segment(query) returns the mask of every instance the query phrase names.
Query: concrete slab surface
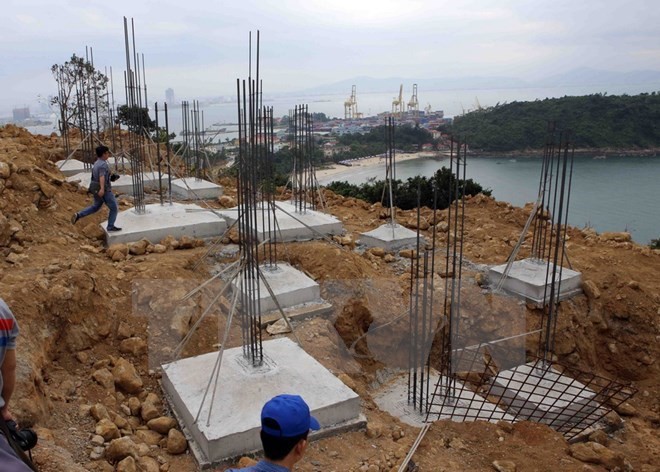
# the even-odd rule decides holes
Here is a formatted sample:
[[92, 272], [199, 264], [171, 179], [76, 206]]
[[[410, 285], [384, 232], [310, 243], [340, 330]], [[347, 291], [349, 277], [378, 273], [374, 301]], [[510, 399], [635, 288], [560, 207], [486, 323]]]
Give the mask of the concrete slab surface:
[[[319, 421], [322, 428], [319, 434], [327, 435], [350, 424], [361, 423], [359, 396], [344, 384], [300, 347], [287, 337], [263, 342], [264, 364], [254, 368], [243, 356], [243, 347], [226, 350], [223, 355], [215, 397], [212, 383], [205, 402], [202, 401], [218, 356], [216, 352], [179, 360], [163, 366], [162, 385], [176, 415], [182, 421], [184, 429], [193, 439], [194, 447], [200, 454], [199, 461], [202, 465], [214, 463], [261, 449], [259, 436], [260, 426], [260, 412], [264, 403], [275, 395], [286, 393], [301, 395], [308, 404], [312, 413]], [[195, 421], [199, 411], [199, 421]]]
[[[120, 175], [119, 179], [112, 183], [112, 188], [116, 193], [131, 194], [133, 193], [133, 177], [130, 175]], [[91, 169], [88, 171], [76, 174], [66, 178], [68, 182], [76, 183], [83, 188], [88, 188], [91, 181]], [[143, 174], [144, 182], [144, 186], [145, 190], [158, 190], [158, 173], [146, 172]], [[168, 183], [168, 174], [161, 174], [162, 189], [167, 189]]]
[[[276, 227], [274, 221], [270, 224], [277, 229], [277, 240], [282, 242], [297, 241], [303, 241], [323, 238], [324, 236], [328, 236], [342, 234], [343, 230], [343, 225], [338, 219], [331, 215], [312, 210], [307, 210], [303, 212], [297, 212], [294, 206], [288, 202], [276, 201], [275, 217]], [[238, 213], [238, 208], [220, 210], [220, 213], [225, 216], [230, 224], [236, 220]], [[263, 241], [268, 230], [268, 223], [264, 226], [261, 218], [257, 219], [257, 232], [259, 240]]]
[[[417, 243], [417, 233], [396, 223], [393, 224], [387, 223], [373, 230], [361, 234], [358, 243], [370, 247], [381, 247], [388, 251], [396, 251], [400, 249], [414, 247]], [[425, 244], [425, 238], [421, 236], [420, 241], [421, 245]]]
[[502, 371], [493, 379], [492, 393], [501, 397], [509, 406], [509, 410], [518, 414], [520, 419], [526, 419], [544, 423], [556, 428], [561, 428], [564, 423], [579, 424], [593, 416], [594, 421], [599, 418], [592, 415], [598, 410], [599, 405], [595, 400], [596, 393], [580, 382], [562, 374], [550, 367], [544, 367], [542, 363], [536, 363], [532, 362]]
[[178, 179], [172, 180], [172, 193], [180, 198], [189, 200], [208, 199], [215, 199], [220, 197], [223, 193], [223, 187], [219, 185], [209, 181], [192, 177]]
[[[195, 204], [167, 203], [163, 205], [157, 204], [145, 205], [146, 214], [138, 214], [132, 209], [119, 212], [115, 225], [123, 229], [118, 232], [106, 232], [107, 244], [126, 243], [146, 239], [155, 244], [170, 234], [177, 239], [186, 236], [203, 239], [220, 236], [225, 232], [227, 225], [224, 219], [216, 214]], [[100, 226], [105, 230], [108, 221], [104, 221]]]
[[113, 171], [129, 170], [132, 168], [130, 159], [126, 157], [121, 158], [113, 157], [109, 157], [107, 161], [108, 164]]
[[[550, 263], [550, 275], [546, 276], [548, 269], [546, 261], [528, 258], [513, 263], [502, 288], [508, 292], [539, 305], [548, 303], [550, 295], [549, 285], [555, 264]], [[581, 293], [581, 273], [567, 268], [558, 268], [556, 278], [561, 281], [559, 299], [565, 299], [575, 295]], [[488, 277], [492, 286], [497, 285], [504, 274], [506, 263], [490, 268]], [[561, 269], [561, 278], [558, 276]]]
[[[456, 381], [454, 390], [456, 398], [452, 401], [436, 396], [430, 410], [429, 420], [434, 421], [440, 419], [450, 419], [456, 422], [469, 422], [478, 420], [496, 422], [501, 420], [513, 422], [514, 417], [508, 414], [501, 409], [465, 387], [461, 382]], [[381, 410], [388, 412], [402, 421], [412, 426], [421, 427], [425, 424], [426, 413], [419, 413], [419, 402], [417, 407], [408, 403], [408, 374], [404, 373], [395, 377], [374, 394], [374, 400]], [[440, 377], [437, 373], [432, 372], [429, 381], [431, 397]]]
[[[277, 266], [261, 265], [260, 269], [281, 308], [285, 309], [295, 306], [312, 303], [324, 303], [321, 298], [319, 285], [312, 279], [305, 274], [286, 263], [278, 262]], [[259, 300], [262, 313], [278, 310], [276, 303], [271, 296], [264, 282], [260, 278], [258, 282]], [[239, 276], [233, 284], [234, 289], [244, 290], [243, 277]]]
[[86, 172], [91, 173], [92, 164], [91, 164], [86, 168], [84, 163], [76, 159], [70, 159], [66, 160], [60, 160], [55, 163], [63, 175], [67, 177]]

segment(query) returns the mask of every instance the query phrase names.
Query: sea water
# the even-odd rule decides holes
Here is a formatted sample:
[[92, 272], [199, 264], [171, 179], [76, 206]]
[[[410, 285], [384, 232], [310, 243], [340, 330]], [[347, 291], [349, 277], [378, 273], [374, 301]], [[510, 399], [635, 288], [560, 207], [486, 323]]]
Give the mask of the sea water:
[[[589, 226], [600, 232], [611, 231], [629, 231], [636, 242], [647, 245], [651, 239], [660, 238], [660, 205], [657, 200], [657, 195], [660, 190], [660, 156], [619, 156], [615, 155], [591, 156], [575, 156], [568, 214], [569, 224], [578, 227]], [[517, 207], [536, 200], [539, 186], [542, 157], [469, 157], [465, 176], [492, 190], [492, 194], [497, 200], [510, 202]], [[423, 158], [396, 163], [396, 178], [402, 180], [418, 175], [431, 176], [440, 168], [448, 166], [448, 158]], [[320, 180], [323, 185], [336, 180], [359, 184], [374, 179], [384, 179], [385, 173], [384, 163], [372, 167], [360, 168], [349, 168], [344, 172]]]

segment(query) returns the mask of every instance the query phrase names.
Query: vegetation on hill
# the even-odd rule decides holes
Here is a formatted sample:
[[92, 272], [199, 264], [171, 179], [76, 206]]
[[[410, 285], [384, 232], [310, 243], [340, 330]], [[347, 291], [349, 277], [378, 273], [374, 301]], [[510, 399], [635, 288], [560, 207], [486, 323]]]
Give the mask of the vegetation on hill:
[[456, 117], [452, 125], [441, 130], [465, 137], [473, 150], [500, 152], [529, 149], [540, 149], [544, 146], [548, 121], [555, 121], [559, 129], [571, 129], [574, 133], [574, 142], [577, 148], [612, 148], [627, 149], [660, 147], [660, 93], [653, 92], [632, 96], [610, 96], [603, 94], [540, 100], [528, 102], [514, 102], [481, 109]]
[[[333, 161], [338, 162], [344, 160], [359, 158], [381, 154], [386, 152], [387, 148], [387, 126], [379, 126], [371, 129], [365, 133], [349, 133], [342, 135], [337, 138], [338, 150], [333, 156]], [[432, 133], [422, 127], [406, 124], [395, 127], [394, 141], [396, 149], [406, 151], [420, 151], [423, 144], [433, 143]]]
[[[450, 185], [455, 189], [456, 179], [447, 167], [442, 167], [431, 177], [417, 176], [409, 179], [405, 182], [398, 180], [392, 181], [394, 203], [396, 207], [405, 210], [418, 208], [418, 189], [420, 206], [434, 208], [434, 201], [437, 197], [437, 209], [446, 209], [451, 202], [448, 189]], [[340, 195], [362, 199], [370, 203], [382, 202], [384, 206], [389, 207], [389, 199], [384, 189], [387, 183], [383, 180], [370, 183], [366, 183], [359, 185], [350, 184], [346, 182], [331, 182], [327, 188]], [[482, 188], [482, 186], [470, 179], [464, 181], [459, 179], [459, 188], [465, 188], [465, 194], [473, 196], [481, 193], [490, 196], [491, 190]], [[434, 192], [434, 188], [438, 189], [436, 196]]]

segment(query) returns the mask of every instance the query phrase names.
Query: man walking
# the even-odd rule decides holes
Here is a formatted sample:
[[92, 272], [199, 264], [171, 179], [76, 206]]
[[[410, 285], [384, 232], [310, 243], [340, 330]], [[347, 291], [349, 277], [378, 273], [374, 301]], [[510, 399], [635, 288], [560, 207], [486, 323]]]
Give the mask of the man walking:
[[74, 225], [79, 219], [97, 212], [102, 206], [105, 203], [109, 210], [109, 215], [107, 225], [107, 232], [121, 231], [121, 228], [115, 226], [118, 209], [117, 203], [114, 195], [111, 189], [111, 172], [106, 160], [110, 157], [109, 147], [103, 146], [97, 146], [96, 151], [97, 159], [93, 166], [91, 179], [93, 183], [97, 183], [100, 186], [98, 192], [94, 194], [94, 199], [93, 204], [74, 214], [70, 220]]
[[[300, 396], [283, 394], [275, 397], [270, 400], [263, 406], [261, 414], [261, 430], [260, 435], [265, 458], [253, 466], [241, 469], [240, 472], [289, 472], [293, 470], [294, 464], [301, 460], [306, 450], [308, 443], [308, 434], [310, 430], [318, 430], [320, 426], [317, 420], [311, 416], [309, 407]], [[238, 472], [238, 469], [230, 469], [226, 472]]]

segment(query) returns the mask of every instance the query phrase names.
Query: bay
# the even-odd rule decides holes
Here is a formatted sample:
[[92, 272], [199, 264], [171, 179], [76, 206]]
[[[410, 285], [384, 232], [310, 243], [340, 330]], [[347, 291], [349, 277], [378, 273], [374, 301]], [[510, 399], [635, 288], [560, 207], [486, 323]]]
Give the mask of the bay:
[[[576, 155], [575, 159], [569, 206], [569, 224], [581, 228], [589, 225], [599, 232], [612, 231], [629, 231], [635, 241], [641, 244], [647, 244], [653, 239], [660, 238], [660, 206], [657, 201], [657, 194], [660, 189], [658, 182], [660, 175], [660, 156], [633, 156], [607, 155], [605, 159], [589, 155]], [[490, 188], [494, 198], [520, 207], [537, 199], [542, 157], [525, 157], [507, 158], [506, 157], [468, 157], [466, 175], [486, 188]], [[430, 176], [441, 167], [448, 167], [448, 159], [423, 158], [401, 162], [396, 164], [396, 178], [402, 180], [418, 175]], [[358, 185], [372, 179], [384, 179], [385, 173], [384, 163], [372, 167], [351, 169], [319, 181], [322, 185], [333, 181], [345, 181]]]

